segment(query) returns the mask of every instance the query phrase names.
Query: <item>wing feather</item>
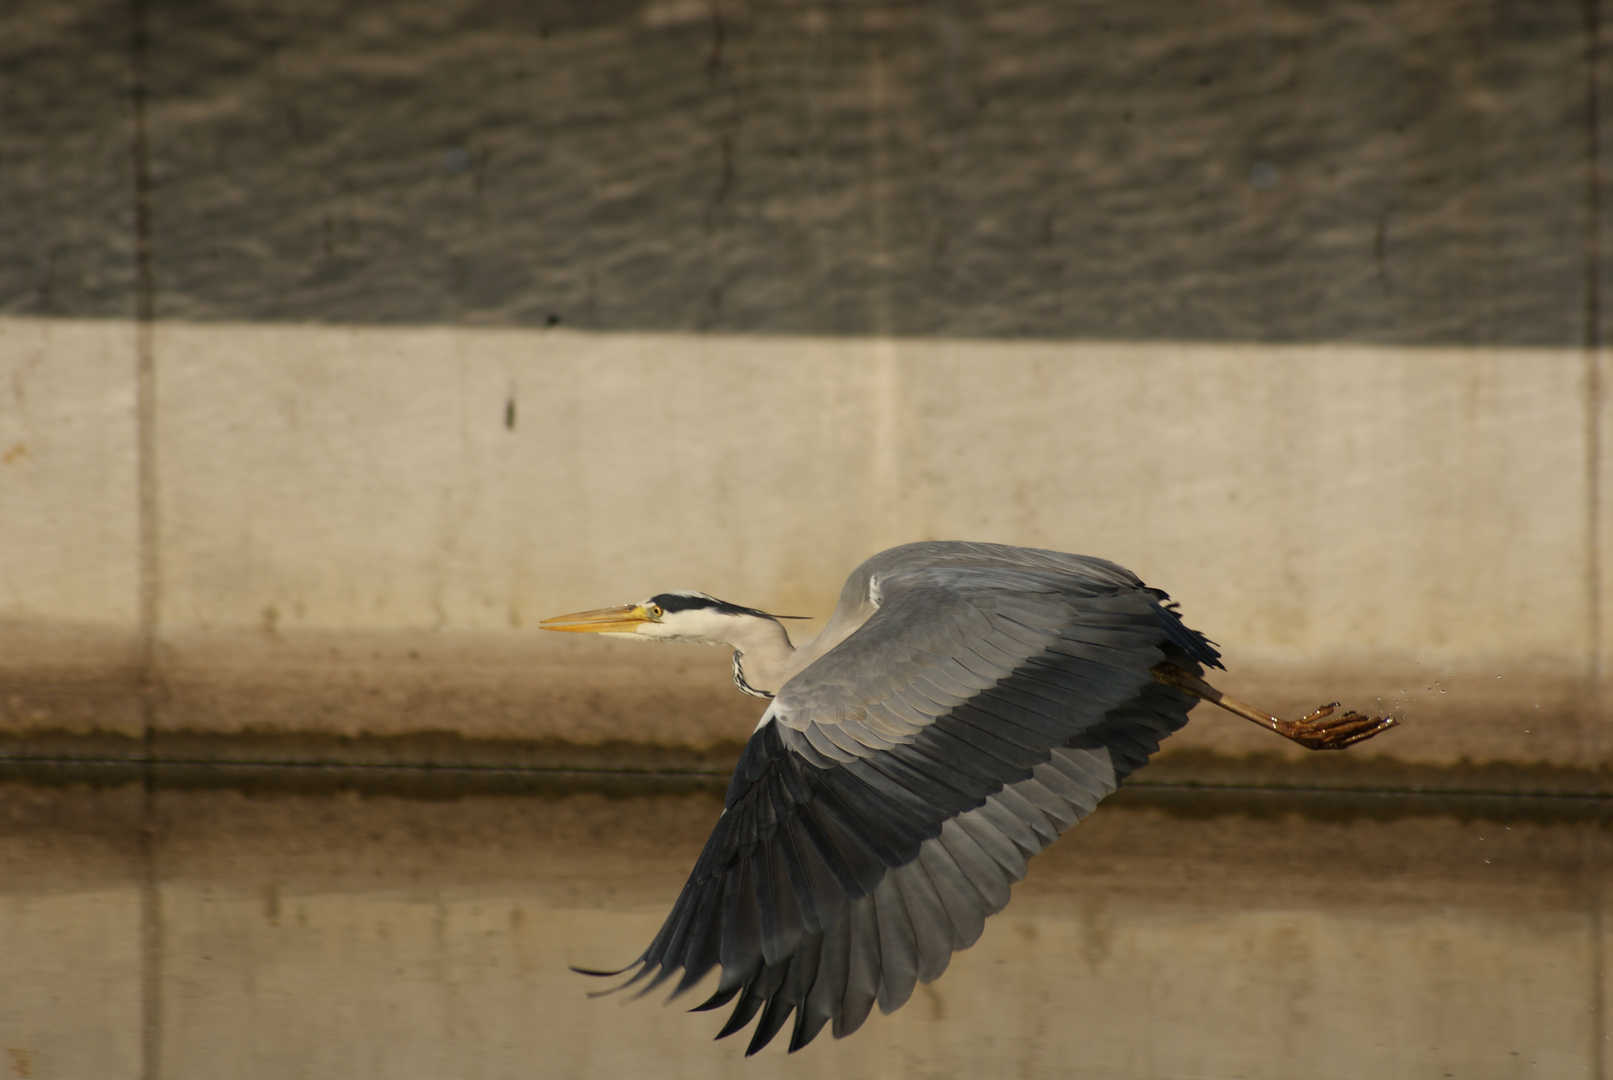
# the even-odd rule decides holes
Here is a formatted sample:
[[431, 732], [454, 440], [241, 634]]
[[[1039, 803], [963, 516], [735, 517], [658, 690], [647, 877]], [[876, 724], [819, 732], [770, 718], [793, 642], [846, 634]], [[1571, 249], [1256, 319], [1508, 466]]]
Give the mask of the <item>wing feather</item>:
[[1073, 746], [1057, 749], [1050, 758], [1050, 763], [1100, 799], [1117, 789], [1114, 766], [1106, 748], [1078, 748]]
[[827, 726], [814, 724], [805, 729], [805, 736], [816, 751], [829, 760], [848, 764], [859, 756], [841, 747], [825, 730]]
[[1030, 844], [1020, 844], [1027, 856], [1038, 852], [1056, 839], [1060, 831], [1049, 817], [1024, 792], [1035, 781], [1023, 781], [1016, 784], [1007, 786], [993, 797], [997, 804], [1029, 828], [1034, 837]]
[[[1014, 647], [1015, 643], [997, 631], [991, 637], [974, 639], [969, 643], [968, 654], [972, 654], [996, 669], [1006, 672], [1011, 672], [1021, 665], [1026, 657], [1018, 654], [1021, 650]], [[1028, 649], [1033, 655], [1046, 647], [1039, 644]]]
[[892, 835], [893, 824], [879, 818], [870, 818], [858, 812], [880, 813], [879, 805], [867, 800], [849, 800], [844, 795], [857, 790], [849, 786], [855, 782], [847, 778], [832, 784], [826, 781], [821, 790], [820, 798], [814, 808], [820, 811], [819, 820], [831, 829], [840, 842], [840, 850], [849, 856], [866, 854], [872, 861], [872, 868], [858, 866], [858, 870], [871, 875], [857, 895], [863, 895], [871, 891], [886, 868], [906, 862], [903, 852], [904, 845], [900, 837]]
[[1038, 767], [1032, 778], [1012, 785], [1007, 789], [1024, 797], [1026, 801], [1042, 813], [1054, 825], [1054, 838], [1074, 824], [1076, 817], [1071, 804], [1060, 797], [1043, 782], [1042, 777], [1046, 764]]
[[916, 708], [931, 710], [929, 716], [939, 715], [963, 702], [974, 695], [972, 691], [960, 689], [956, 691], [948, 690], [939, 685], [939, 680], [922, 675], [915, 678], [907, 687], [899, 689], [899, 693]]
[[974, 695], [995, 685], [996, 678], [979, 675], [962, 664], [955, 653], [939, 656], [936, 663], [925, 671], [923, 677], [932, 681], [939, 687], [957, 695], [962, 700], [966, 700]]
[[693, 908], [692, 932], [681, 959], [685, 973], [673, 995], [683, 994], [701, 980], [720, 961], [722, 895], [725, 878], [708, 883], [702, 891], [699, 905]]
[[1057, 755], [1050, 761], [1037, 766], [1033, 774], [1038, 783], [1058, 797], [1077, 809], [1079, 817], [1094, 810], [1101, 796], [1092, 792], [1054, 763]]
[[753, 865], [747, 860], [738, 863], [732, 872], [733, 878], [726, 883], [723, 937], [720, 955], [724, 983], [746, 984], [761, 965], [760, 919], [751, 882]]
[[866, 706], [861, 717], [863, 723], [889, 740], [893, 745], [910, 742], [913, 736], [924, 730], [926, 725], [907, 720], [882, 702]]
[[864, 750], [888, 751], [901, 744], [895, 739], [886, 739], [876, 732], [872, 723], [865, 723], [857, 720], [847, 719], [838, 724], [839, 729], [850, 737]]
[[907, 1002], [918, 980], [919, 964], [918, 948], [913, 929], [900, 888], [897, 873], [886, 874], [873, 895], [876, 910], [881, 962], [877, 1002], [882, 1013], [888, 1014]]
[[[1018, 708], [1011, 699], [1019, 696], [1006, 680], [990, 692], [979, 696], [951, 711], [943, 720], [956, 720], [960, 726], [955, 729], [962, 737], [978, 739], [988, 738], [1017, 747], [1021, 751], [1017, 756], [1022, 759], [1029, 755], [1028, 765], [1043, 759], [1046, 741], [1057, 740], [1071, 725], [1068, 719], [1063, 723], [1038, 711]], [[963, 737], [963, 730], [971, 733]]]
[[1024, 821], [1002, 806], [998, 796], [993, 796], [978, 810], [955, 819], [975, 842], [999, 865], [1012, 881], [1022, 880], [1027, 871], [1024, 853], [1039, 851], [1041, 846], [1035, 835]]
[[775, 840], [762, 846], [757, 895], [761, 913], [761, 938], [763, 961], [770, 966], [784, 963], [798, 945], [806, 930], [806, 920], [798, 894], [791, 881], [783, 846]]
[[821, 935], [825, 927], [837, 917], [846, 904], [840, 881], [809, 837], [803, 816], [792, 821], [781, 831], [780, 839], [791, 873], [791, 883], [802, 905], [807, 933]]
[[973, 945], [983, 931], [986, 912], [983, 899], [943, 842], [943, 837], [921, 846], [920, 860], [951, 927], [952, 950], [961, 950]]
[[968, 882], [984, 903], [983, 915], [992, 914], [1006, 906], [1010, 896], [1009, 886], [1012, 880], [956, 818], [945, 824], [938, 844], [952, 859]]
[[819, 938], [805, 942], [785, 964], [785, 973], [779, 988], [768, 1000], [747, 1050], [747, 1056], [754, 1054], [768, 1043], [778, 1032], [804, 998], [816, 975], [819, 956]]
[[846, 917], [836, 920], [826, 932], [820, 946], [818, 967], [812, 984], [802, 1004], [798, 1007], [796, 1024], [792, 1034], [790, 1048], [792, 1052], [810, 1042], [830, 1020], [838, 1016], [847, 997], [848, 953], [852, 920], [848, 909]]
[[924, 706], [921, 702], [909, 701], [898, 691], [878, 703], [878, 707], [909, 727], [916, 733], [933, 722], [936, 713], [925, 711], [934, 706]]
[[833, 1018], [832, 1032], [838, 1039], [853, 1032], [863, 1024], [878, 996], [883, 962], [874, 895], [870, 893], [857, 901], [850, 909], [847, 977], [844, 995], [839, 1011]]
[[988, 791], [1001, 784], [1024, 778], [1028, 770], [989, 755], [973, 752], [972, 747], [938, 725], [928, 735], [922, 745], [917, 743], [897, 746], [889, 753], [895, 760], [910, 762], [929, 771], [939, 770], [948, 775], [956, 776], [974, 791], [983, 785]]
[[840, 825], [835, 813], [832, 796], [826, 791], [821, 799], [806, 809], [800, 819], [802, 832], [834, 877], [845, 897], [858, 897], [871, 891], [884, 871], [885, 862], [867, 840], [851, 829]]
[[953, 654], [953, 659], [974, 677], [987, 683], [988, 688], [993, 687], [1012, 670], [1014, 666], [1006, 667], [990, 660], [978, 650], [972, 644]]
[[844, 720], [834, 724], [817, 725], [818, 730], [837, 748], [848, 756], [848, 763], [864, 758], [872, 748], [862, 745], [846, 728]]
[[897, 882], [912, 931], [917, 954], [917, 978], [922, 983], [932, 982], [944, 972], [955, 949], [951, 920], [924, 866], [921, 849], [921, 857], [895, 870], [890, 876]]

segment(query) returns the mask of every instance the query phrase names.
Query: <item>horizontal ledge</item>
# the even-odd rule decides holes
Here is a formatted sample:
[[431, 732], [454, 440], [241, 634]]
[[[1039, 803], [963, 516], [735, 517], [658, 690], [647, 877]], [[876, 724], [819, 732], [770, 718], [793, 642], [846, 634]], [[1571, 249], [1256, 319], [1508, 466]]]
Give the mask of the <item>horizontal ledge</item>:
[[19, 313], [0, 314], [0, 328], [26, 331], [73, 325], [124, 334], [146, 325], [166, 333], [236, 333], [245, 330], [361, 335], [465, 335], [523, 337], [561, 343], [622, 340], [635, 344], [780, 342], [859, 347], [878, 342], [909, 346], [1082, 346], [1112, 348], [1391, 349], [1409, 350], [1536, 351], [1583, 355], [1587, 348], [1580, 333], [1536, 333], [1516, 325], [1468, 327], [1452, 332], [1448, 325], [1430, 325], [1407, 331], [1402, 325], [1380, 332], [1341, 326], [1333, 333], [1274, 332], [1269, 325], [1249, 326], [1241, 333], [1215, 327], [1187, 333], [1164, 333], [1122, 326], [1006, 328], [987, 326], [944, 329], [813, 326], [731, 326], [709, 330], [670, 321], [643, 319], [587, 323], [550, 323], [547, 314], [472, 323], [446, 316], [427, 317], [399, 312], [373, 312], [366, 316], [314, 312], [287, 316], [241, 309], [225, 313], [164, 314], [144, 319], [84, 308], [51, 314]]
[[[0, 738], [0, 781], [107, 786], [141, 784], [170, 789], [225, 788], [248, 790], [354, 790], [431, 799], [483, 793], [534, 794], [589, 790], [628, 794], [667, 791], [723, 792], [741, 748], [737, 743], [698, 748], [630, 744], [579, 745], [548, 741], [470, 739], [449, 733], [396, 736], [339, 737], [250, 732], [242, 734], [155, 733], [146, 740], [124, 735], [51, 732]], [[1581, 816], [1613, 813], [1613, 777], [1607, 770], [1508, 764], [1432, 766], [1342, 755], [1297, 759], [1275, 755], [1238, 757], [1191, 749], [1164, 753], [1129, 780], [1118, 797], [1125, 802], [1252, 811], [1282, 803], [1303, 810], [1306, 803], [1325, 813]]]

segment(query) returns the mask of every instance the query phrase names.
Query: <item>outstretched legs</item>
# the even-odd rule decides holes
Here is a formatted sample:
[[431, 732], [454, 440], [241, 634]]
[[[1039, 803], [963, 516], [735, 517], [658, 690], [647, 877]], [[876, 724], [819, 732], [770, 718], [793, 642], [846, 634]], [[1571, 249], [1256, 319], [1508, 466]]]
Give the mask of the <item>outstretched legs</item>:
[[1323, 706], [1299, 720], [1283, 720], [1247, 705], [1223, 693], [1190, 672], [1168, 661], [1151, 668], [1151, 674], [1156, 681], [1191, 694], [1236, 714], [1312, 750], [1342, 749], [1370, 738], [1398, 724], [1394, 717], [1365, 717], [1351, 710], [1335, 718], [1333, 714], [1338, 702]]

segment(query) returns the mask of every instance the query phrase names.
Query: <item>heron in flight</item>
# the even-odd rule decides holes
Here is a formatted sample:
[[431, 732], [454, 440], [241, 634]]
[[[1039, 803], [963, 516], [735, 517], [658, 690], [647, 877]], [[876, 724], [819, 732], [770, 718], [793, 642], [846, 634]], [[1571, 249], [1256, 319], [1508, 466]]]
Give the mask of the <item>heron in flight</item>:
[[732, 776], [722, 814], [660, 932], [637, 960], [620, 971], [648, 992], [678, 976], [674, 997], [720, 966], [716, 993], [696, 1011], [737, 1003], [718, 1037], [731, 1036], [761, 1014], [746, 1056], [769, 1044], [793, 1014], [792, 1053], [829, 1026], [837, 1039], [860, 1028], [875, 1004], [889, 1014], [979, 938], [986, 917], [1004, 908], [1030, 857], [1045, 849], [1145, 762], [1203, 699], [1313, 749], [1341, 749], [1393, 727], [1396, 720], [1321, 709], [1296, 721], [1282, 720], [1223, 695], [1202, 679], [1204, 667], [1223, 667], [1213, 643], [1183, 623], [1169, 597], [1111, 561], [1051, 551], [982, 543], [924, 542], [896, 547], [869, 558], [849, 576], [831, 619], [815, 639], [796, 647], [779, 617], [693, 592], [665, 592], [636, 604], [551, 618], [544, 629], [731, 646], [734, 683], [747, 694], [771, 699]]

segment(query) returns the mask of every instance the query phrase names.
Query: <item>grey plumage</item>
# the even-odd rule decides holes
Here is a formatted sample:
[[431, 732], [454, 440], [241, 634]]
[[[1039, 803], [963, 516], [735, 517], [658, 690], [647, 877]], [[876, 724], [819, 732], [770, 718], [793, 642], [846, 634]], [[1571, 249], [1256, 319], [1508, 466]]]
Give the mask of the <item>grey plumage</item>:
[[1184, 724], [1197, 697], [1153, 680], [1149, 670], [1165, 660], [1195, 674], [1220, 663], [1215, 647], [1180, 621], [1166, 597], [1114, 563], [1056, 552], [983, 544], [940, 542], [905, 545], [876, 555], [853, 572], [817, 648], [804, 648], [806, 664], [783, 683], [736, 767], [721, 817], [660, 932], [633, 966], [629, 985], [658, 986], [676, 977], [679, 994], [720, 966], [718, 989], [700, 1010], [735, 1003], [723, 1036], [759, 1017], [747, 1054], [761, 1049], [793, 1018], [792, 1052], [829, 1025], [837, 1038], [857, 1030], [875, 1005], [889, 1013], [981, 936], [985, 918], [1003, 908], [1031, 858], [1087, 814]]

